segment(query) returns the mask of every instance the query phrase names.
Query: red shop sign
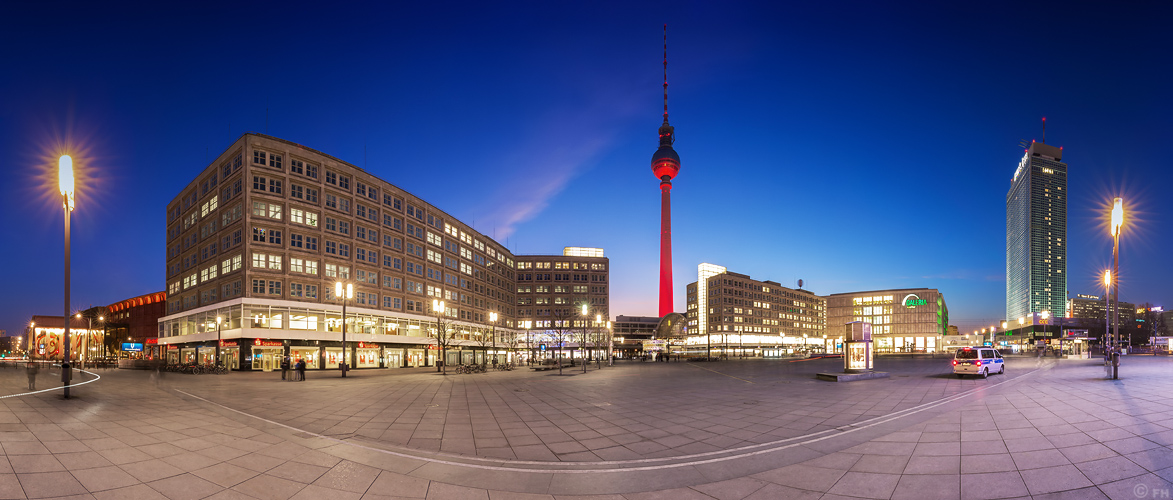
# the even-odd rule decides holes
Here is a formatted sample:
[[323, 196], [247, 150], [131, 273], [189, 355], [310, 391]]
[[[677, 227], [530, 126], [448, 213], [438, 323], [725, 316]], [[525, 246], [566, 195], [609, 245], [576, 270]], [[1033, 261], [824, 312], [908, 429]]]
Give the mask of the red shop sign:
[[279, 347], [284, 345], [281, 341], [256, 339], [253, 345], [258, 346]]
[[150, 338], [146, 339], [146, 344], [158, 344], [158, 339], [156, 338]]
[[359, 348], [377, 348], [380, 346], [377, 344], [371, 343], [359, 342], [358, 345]]
[[238, 342], [234, 341], [229, 341], [223, 340], [221, 341], [220, 342], [220, 346], [223, 347], [236, 347]]

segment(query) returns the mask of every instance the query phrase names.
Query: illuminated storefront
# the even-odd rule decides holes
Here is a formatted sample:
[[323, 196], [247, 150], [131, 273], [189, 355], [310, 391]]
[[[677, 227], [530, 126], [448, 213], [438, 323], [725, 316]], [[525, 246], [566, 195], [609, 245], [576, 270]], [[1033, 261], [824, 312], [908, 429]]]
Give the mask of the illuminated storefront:
[[835, 294], [827, 296], [827, 325], [836, 326], [858, 321], [870, 323], [874, 350], [878, 353], [897, 353], [936, 352], [944, 349], [942, 340], [949, 324], [948, 311], [943, 295], [936, 289], [895, 289]]
[[[64, 322], [61, 316], [44, 316], [38, 315], [33, 317], [26, 331], [25, 335], [28, 340], [27, 346], [30, 358], [40, 359], [61, 360], [63, 356], [64, 346], [63, 338], [64, 334]], [[89, 322], [83, 319], [71, 318], [70, 327], [70, 358], [76, 360], [84, 356], [88, 349], [90, 357], [96, 357], [104, 341], [105, 337], [103, 329], [99, 328], [88, 329]]]

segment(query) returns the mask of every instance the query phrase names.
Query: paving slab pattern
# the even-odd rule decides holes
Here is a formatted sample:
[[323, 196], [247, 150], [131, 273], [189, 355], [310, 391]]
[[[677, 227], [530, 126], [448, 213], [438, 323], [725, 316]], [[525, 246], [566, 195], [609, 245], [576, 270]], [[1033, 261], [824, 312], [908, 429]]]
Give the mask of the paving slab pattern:
[[812, 380], [836, 361], [732, 361], [698, 366], [687, 364], [628, 364], [568, 377], [522, 371], [441, 377], [427, 371], [357, 372], [345, 381], [319, 372], [303, 383], [282, 382], [272, 373], [189, 376], [168, 374], [157, 387], [143, 372], [110, 371], [98, 382], [75, 390], [73, 400], [47, 394], [0, 399], [0, 498], [368, 498], [628, 498], [929, 498], [1168, 498], [1173, 489], [1173, 396], [1168, 390], [1173, 358], [1129, 357], [1123, 380], [1107, 381], [1096, 361], [1011, 359], [1008, 376], [959, 380], [948, 374], [948, 360], [883, 359], [892, 379], [843, 384]]

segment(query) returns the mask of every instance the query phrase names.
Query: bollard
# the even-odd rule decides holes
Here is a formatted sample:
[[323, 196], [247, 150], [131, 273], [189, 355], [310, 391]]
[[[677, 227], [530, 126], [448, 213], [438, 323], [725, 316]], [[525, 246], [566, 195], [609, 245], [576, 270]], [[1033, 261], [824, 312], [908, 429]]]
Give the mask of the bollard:
[[1118, 370], [1120, 362], [1120, 352], [1112, 352], [1112, 379], [1114, 380], [1118, 379]]

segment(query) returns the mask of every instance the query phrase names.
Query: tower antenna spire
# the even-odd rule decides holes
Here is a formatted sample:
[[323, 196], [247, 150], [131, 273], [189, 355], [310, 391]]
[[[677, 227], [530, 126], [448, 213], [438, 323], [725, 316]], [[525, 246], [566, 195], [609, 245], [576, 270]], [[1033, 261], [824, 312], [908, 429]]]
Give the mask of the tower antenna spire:
[[1046, 141], [1046, 135], [1045, 137], [1046, 131], [1046, 116], [1042, 117], [1042, 122], [1043, 130], [1042, 141], [1045, 145]]
[[665, 122], [668, 122], [668, 91], [667, 68], [668, 63], [667, 60], [667, 24], [664, 24], [664, 57], [663, 61], [664, 75], [664, 81], [663, 85], [664, 93], [664, 114]]

